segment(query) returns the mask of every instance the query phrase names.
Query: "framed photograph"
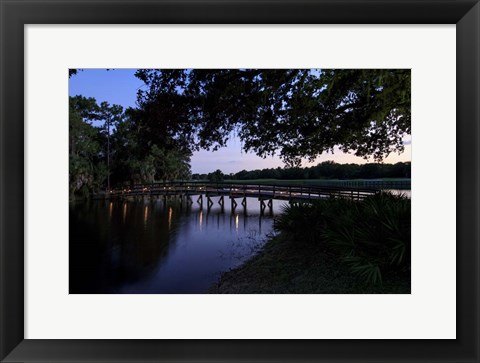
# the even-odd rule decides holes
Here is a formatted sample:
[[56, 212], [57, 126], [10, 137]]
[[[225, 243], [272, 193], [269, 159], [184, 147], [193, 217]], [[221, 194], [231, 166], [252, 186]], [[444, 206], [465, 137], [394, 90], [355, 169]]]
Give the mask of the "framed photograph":
[[[411, 125], [411, 69], [231, 69], [178, 68], [174, 69], [70, 69], [69, 92], [69, 294], [411, 294], [411, 139], [408, 133]], [[389, 130], [384, 137], [369, 138], [372, 130], [381, 131], [380, 125], [371, 126], [372, 114], [379, 112], [378, 100], [388, 98], [382, 124]], [[358, 137], [354, 144], [344, 137], [353, 133]], [[337, 144], [356, 151], [342, 153]], [[356, 108], [355, 123], [347, 128], [354, 112]], [[366, 163], [364, 157], [373, 152], [372, 160]], [[335, 152], [322, 155], [329, 148]], [[116, 99], [122, 104], [109, 104]]]
[[1, 274], [0, 359], [5, 362], [66, 361], [384, 361], [479, 362], [478, 270], [480, 18], [479, 1], [345, 1], [256, 2], [82, 1], [1, 1], [2, 16], [1, 71]]

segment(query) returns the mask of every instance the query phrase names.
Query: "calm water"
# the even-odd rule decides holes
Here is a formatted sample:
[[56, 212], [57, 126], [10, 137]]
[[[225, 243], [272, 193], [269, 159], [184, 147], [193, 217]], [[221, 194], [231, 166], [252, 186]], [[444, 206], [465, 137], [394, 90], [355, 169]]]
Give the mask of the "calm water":
[[[246, 214], [239, 200], [235, 213], [231, 213], [229, 198], [225, 197], [225, 207], [223, 211], [218, 203], [218, 197], [213, 197], [214, 204], [208, 213], [204, 197], [203, 211], [195, 200], [191, 206], [181, 205], [177, 200], [171, 199], [164, 203], [163, 199], [134, 201], [95, 201], [74, 203], [70, 205], [70, 265], [69, 282], [70, 293], [205, 293], [219, 278], [222, 273], [238, 266], [258, 251], [273, 232], [273, 217], [281, 212], [281, 207], [286, 201], [274, 200], [272, 212], [267, 208], [261, 217], [259, 200], [248, 197]], [[411, 190], [390, 190], [396, 194], [401, 193], [411, 197]]]
[[272, 233], [273, 215], [280, 213], [283, 201], [273, 201], [272, 214], [267, 208], [264, 216], [260, 216], [259, 200], [248, 198], [246, 215], [239, 198], [236, 213], [232, 214], [230, 208], [230, 200], [225, 197], [225, 209], [222, 211], [217, 198], [212, 198], [215, 203], [208, 213], [206, 209], [206, 199], [202, 211], [194, 198], [194, 204], [187, 208], [172, 200], [164, 204], [162, 200], [124, 201], [94, 201], [70, 204], [70, 293], [203, 293], [218, 280], [221, 273], [239, 265], [258, 251], [264, 243], [267, 236]]

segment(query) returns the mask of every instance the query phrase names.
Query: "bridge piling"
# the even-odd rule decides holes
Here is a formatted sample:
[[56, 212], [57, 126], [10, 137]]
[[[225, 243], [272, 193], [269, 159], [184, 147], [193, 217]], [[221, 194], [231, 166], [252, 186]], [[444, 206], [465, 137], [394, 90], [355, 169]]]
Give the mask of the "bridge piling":
[[269, 209], [270, 214], [274, 213], [273, 212], [273, 199], [269, 199], [267, 205]]
[[260, 211], [261, 215], [263, 215], [266, 207], [266, 203], [265, 205], [264, 199], [261, 199], [260, 197]]
[[247, 199], [245, 195], [242, 199], [241, 205], [243, 206], [243, 211], [244, 215], [247, 215]]
[[221, 207], [221, 211], [223, 214], [224, 210], [224, 196], [222, 195], [219, 200], [219, 203]]

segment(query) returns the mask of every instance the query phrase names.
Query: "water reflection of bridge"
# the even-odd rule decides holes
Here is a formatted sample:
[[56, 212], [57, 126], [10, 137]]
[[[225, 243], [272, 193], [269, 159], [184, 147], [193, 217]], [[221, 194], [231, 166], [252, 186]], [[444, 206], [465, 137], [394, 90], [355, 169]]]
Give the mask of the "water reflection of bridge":
[[181, 203], [193, 204], [195, 196], [198, 203], [202, 209], [205, 197], [208, 211], [214, 204], [212, 197], [219, 197], [218, 202], [223, 209], [226, 197], [230, 199], [232, 213], [238, 205], [236, 199], [241, 199], [241, 204], [245, 209], [247, 205], [247, 198], [257, 198], [260, 202], [260, 207], [262, 214], [267, 207], [272, 209], [272, 199], [286, 200], [292, 203], [307, 202], [330, 198], [346, 198], [354, 200], [361, 200], [369, 196], [379, 193], [380, 189], [341, 187], [309, 186], [303, 185], [247, 184], [191, 182], [169, 182], [165, 183], [138, 184], [129, 187], [113, 189], [107, 193], [107, 198], [118, 198], [123, 199], [147, 197], [167, 198], [173, 196], [178, 197]]

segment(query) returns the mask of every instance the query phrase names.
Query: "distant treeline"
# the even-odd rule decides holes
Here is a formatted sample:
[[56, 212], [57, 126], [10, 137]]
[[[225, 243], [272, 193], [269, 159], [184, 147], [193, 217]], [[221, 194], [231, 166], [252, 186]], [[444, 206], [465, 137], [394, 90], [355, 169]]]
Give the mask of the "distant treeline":
[[374, 163], [360, 164], [339, 164], [332, 161], [327, 161], [318, 164], [315, 166], [302, 168], [298, 167], [290, 168], [271, 168], [251, 171], [243, 170], [236, 173], [224, 174], [219, 170], [206, 174], [192, 174], [192, 180], [203, 180], [220, 181], [225, 179], [234, 180], [275, 179], [291, 180], [294, 179], [366, 179], [389, 178], [411, 178], [411, 162], [400, 162], [393, 164]]

